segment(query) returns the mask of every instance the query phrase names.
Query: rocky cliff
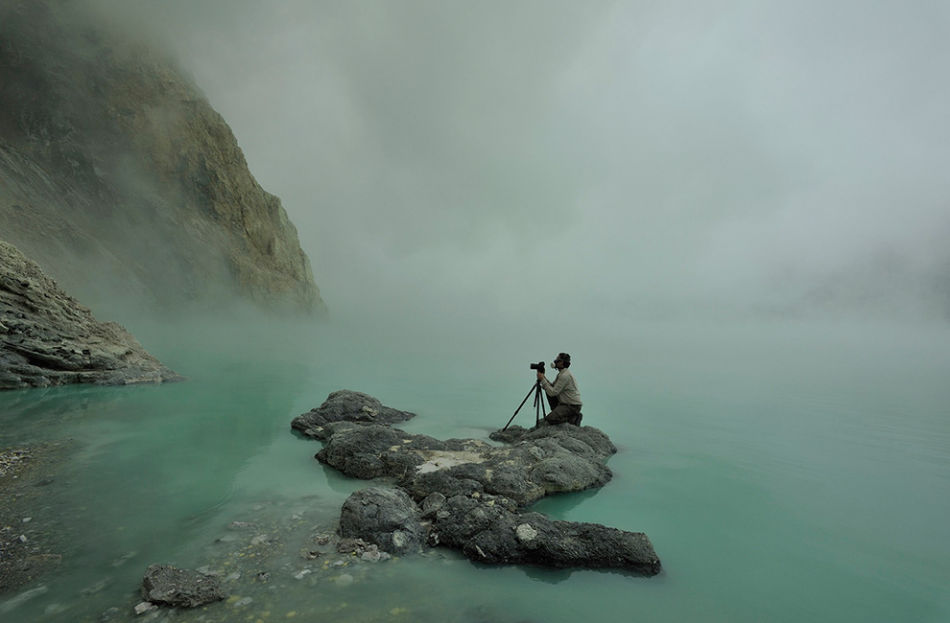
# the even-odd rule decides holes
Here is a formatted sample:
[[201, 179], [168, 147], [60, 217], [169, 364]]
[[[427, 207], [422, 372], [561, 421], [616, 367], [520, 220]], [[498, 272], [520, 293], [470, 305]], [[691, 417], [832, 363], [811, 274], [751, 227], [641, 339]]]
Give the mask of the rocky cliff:
[[0, 235], [44, 267], [67, 291], [94, 307], [114, 297], [129, 297], [169, 309], [184, 304], [211, 308], [247, 300], [261, 307], [324, 315], [326, 311], [295, 230], [278, 198], [264, 191], [251, 174], [230, 128], [195, 86], [170, 60], [120, 29], [107, 27], [85, 3], [67, 0], [6, 0], [0, 7]]
[[119, 324], [98, 322], [88, 310], [60, 289], [37, 265], [26, 258], [13, 246], [0, 241], [0, 390], [79, 383], [119, 385], [138, 383], [156, 383], [180, 380], [179, 376], [156, 360]]

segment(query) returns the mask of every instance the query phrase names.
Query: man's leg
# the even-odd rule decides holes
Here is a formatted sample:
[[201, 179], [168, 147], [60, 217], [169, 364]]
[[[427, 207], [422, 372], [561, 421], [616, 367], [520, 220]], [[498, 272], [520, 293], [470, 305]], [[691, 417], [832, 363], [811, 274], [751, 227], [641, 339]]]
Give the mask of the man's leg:
[[544, 419], [546, 423], [554, 425], [570, 422], [574, 420], [579, 412], [579, 408], [573, 405], [568, 405], [562, 403], [553, 409]]

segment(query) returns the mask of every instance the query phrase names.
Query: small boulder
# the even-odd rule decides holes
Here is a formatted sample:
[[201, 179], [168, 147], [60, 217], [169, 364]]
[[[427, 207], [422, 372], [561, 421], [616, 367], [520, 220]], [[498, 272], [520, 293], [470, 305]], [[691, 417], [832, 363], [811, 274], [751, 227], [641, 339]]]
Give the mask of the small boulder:
[[191, 608], [227, 598], [227, 594], [223, 592], [218, 578], [191, 570], [179, 569], [169, 565], [154, 564], [149, 566], [144, 577], [141, 592], [144, 599], [155, 604]]

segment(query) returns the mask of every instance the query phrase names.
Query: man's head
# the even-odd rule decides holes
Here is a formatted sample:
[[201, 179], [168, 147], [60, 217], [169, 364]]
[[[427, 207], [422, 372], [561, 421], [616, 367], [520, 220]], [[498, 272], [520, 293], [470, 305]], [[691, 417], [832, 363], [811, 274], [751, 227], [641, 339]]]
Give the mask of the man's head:
[[553, 365], [556, 369], [569, 368], [571, 363], [571, 359], [569, 354], [561, 352], [554, 360]]

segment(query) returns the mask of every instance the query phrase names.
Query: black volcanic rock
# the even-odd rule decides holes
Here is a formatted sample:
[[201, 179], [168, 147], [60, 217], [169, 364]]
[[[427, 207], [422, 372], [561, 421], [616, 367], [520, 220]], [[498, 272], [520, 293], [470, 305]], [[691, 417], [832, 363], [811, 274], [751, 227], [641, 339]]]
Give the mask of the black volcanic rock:
[[[454, 547], [474, 561], [501, 564], [531, 564], [564, 568], [612, 568], [653, 576], [661, 571], [660, 561], [647, 535], [589, 523], [554, 521], [537, 513], [527, 512], [526, 507], [547, 495], [601, 487], [613, 476], [605, 462], [617, 449], [604, 433], [592, 427], [579, 427], [569, 424], [527, 430], [516, 426], [492, 438], [504, 438], [509, 444], [500, 447], [475, 439], [439, 440], [428, 436], [411, 434], [379, 422], [382, 405], [373, 406], [371, 418], [362, 407], [370, 397], [351, 391], [323, 404], [328, 418], [307, 414], [294, 420], [294, 428], [327, 443], [315, 456], [320, 461], [354, 478], [389, 480], [397, 488], [373, 487], [353, 493], [344, 505], [340, 522], [341, 536], [367, 541], [390, 553], [404, 553], [415, 550], [423, 527], [427, 544]], [[347, 408], [328, 407], [349, 403]]]
[[325, 439], [327, 425], [338, 422], [349, 422], [363, 424], [393, 424], [411, 419], [415, 414], [386, 407], [377, 399], [364, 393], [348, 390], [338, 390], [330, 394], [324, 403], [308, 412], [297, 417], [291, 423], [292, 428], [307, 436], [319, 439]]
[[316, 456], [321, 461], [352, 477], [366, 479], [382, 477], [392, 478], [415, 499], [420, 500], [437, 490], [448, 497], [477, 491], [506, 496], [521, 505], [528, 505], [549, 494], [578, 491], [601, 486], [613, 476], [604, 462], [616, 450], [607, 437], [596, 428], [568, 425], [543, 427], [525, 434], [515, 445], [499, 447], [477, 440], [440, 440], [381, 425], [357, 425], [339, 422], [322, 428], [327, 444]]
[[377, 487], [372, 487], [352, 493], [342, 507], [340, 521], [340, 535], [345, 538], [360, 538], [367, 542], [378, 546], [380, 550], [394, 554], [404, 554], [418, 551], [425, 542], [427, 531], [422, 523], [420, 510], [409, 496], [400, 489]]
[[592, 523], [554, 521], [538, 513], [516, 511], [502, 499], [491, 496], [467, 496], [460, 495], [448, 499], [435, 514], [429, 541], [457, 549], [474, 561], [487, 563], [530, 564], [560, 568], [616, 568], [653, 576], [661, 571], [661, 563], [646, 535], [639, 532], [629, 532]]
[[98, 322], [88, 310], [64, 292], [32, 262], [11, 245], [0, 240], [0, 390], [78, 383], [118, 385], [137, 383], [156, 383], [180, 380], [179, 376], [153, 357], [119, 324]]
[[217, 578], [191, 570], [179, 569], [169, 565], [154, 564], [149, 566], [144, 577], [141, 591], [143, 598], [152, 603], [178, 607], [192, 608], [227, 598], [227, 594], [223, 591]]

